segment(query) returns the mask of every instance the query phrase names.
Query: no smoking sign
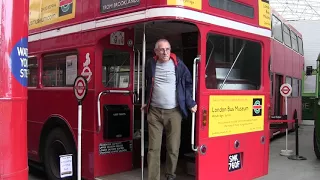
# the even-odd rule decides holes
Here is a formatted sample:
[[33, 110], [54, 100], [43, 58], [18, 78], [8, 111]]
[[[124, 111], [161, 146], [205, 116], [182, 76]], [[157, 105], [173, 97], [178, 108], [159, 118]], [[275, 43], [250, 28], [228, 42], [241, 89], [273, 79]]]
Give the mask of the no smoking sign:
[[82, 101], [85, 97], [87, 93], [87, 82], [86, 78], [82, 77], [84, 76], [79, 76], [75, 79], [74, 86], [74, 93], [78, 101]]
[[282, 84], [280, 88], [280, 92], [282, 96], [286, 97], [290, 96], [291, 92], [292, 92], [292, 88], [291, 85], [286, 83], [287, 84]]

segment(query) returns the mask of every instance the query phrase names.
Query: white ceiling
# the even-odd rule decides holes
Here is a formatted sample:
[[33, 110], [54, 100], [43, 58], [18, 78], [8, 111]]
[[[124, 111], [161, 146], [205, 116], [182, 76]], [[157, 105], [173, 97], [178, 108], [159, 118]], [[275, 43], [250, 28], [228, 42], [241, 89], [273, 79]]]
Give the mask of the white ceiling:
[[306, 20], [320, 20], [320, 0], [269, 0], [271, 7], [274, 9], [287, 20], [289, 21]]

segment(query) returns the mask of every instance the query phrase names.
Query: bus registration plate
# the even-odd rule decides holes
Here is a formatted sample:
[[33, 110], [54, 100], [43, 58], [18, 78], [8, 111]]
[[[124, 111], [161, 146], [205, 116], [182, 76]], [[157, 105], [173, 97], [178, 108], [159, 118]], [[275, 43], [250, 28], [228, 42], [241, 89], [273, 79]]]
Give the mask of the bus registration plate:
[[230, 154], [228, 158], [228, 171], [230, 172], [241, 169], [242, 166], [241, 155], [240, 153], [236, 153], [234, 154]]

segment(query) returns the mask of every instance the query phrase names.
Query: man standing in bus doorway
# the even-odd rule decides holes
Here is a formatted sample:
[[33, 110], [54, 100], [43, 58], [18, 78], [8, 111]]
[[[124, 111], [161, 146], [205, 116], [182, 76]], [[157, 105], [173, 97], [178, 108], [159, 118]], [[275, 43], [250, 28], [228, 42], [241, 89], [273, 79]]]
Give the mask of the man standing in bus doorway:
[[174, 180], [176, 176], [175, 172], [178, 160], [180, 144], [181, 128], [181, 121], [188, 116], [188, 110], [195, 113], [197, 110], [197, 104], [192, 98], [192, 78], [190, 72], [183, 62], [175, 54], [171, 53], [171, 46], [167, 39], [161, 39], [156, 42], [154, 51], [156, 56], [147, 61], [145, 74], [146, 80], [146, 105], [142, 108], [146, 107], [149, 135], [148, 160], [148, 180], [160, 180], [160, 157], [162, 138], [162, 133], [164, 128], [166, 135], [166, 147], [167, 151], [166, 160], [166, 174], [167, 180]]

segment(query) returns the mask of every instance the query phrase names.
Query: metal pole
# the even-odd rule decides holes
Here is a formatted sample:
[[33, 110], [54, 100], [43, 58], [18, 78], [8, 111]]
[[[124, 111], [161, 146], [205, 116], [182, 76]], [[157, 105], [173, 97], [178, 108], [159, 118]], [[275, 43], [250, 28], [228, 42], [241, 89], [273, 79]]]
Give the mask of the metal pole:
[[137, 72], [137, 83], [138, 81], [137, 86], [137, 99], [139, 103], [140, 99], [140, 52], [141, 51], [137, 50], [138, 54], [138, 61], [137, 65], [138, 63]]
[[77, 179], [80, 180], [81, 180], [81, 147], [82, 141], [81, 142], [82, 133], [81, 135], [82, 131], [82, 106], [81, 102], [79, 102], [78, 107], [78, 145], [77, 162]]
[[[285, 97], [285, 114], [288, 115], [288, 111], [287, 102], [287, 97]], [[288, 143], [288, 128], [286, 128], [286, 151], [288, 151], [287, 145]]]
[[[293, 151], [292, 150], [288, 150], [288, 128], [286, 128], [286, 141], [285, 139], [286, 143], [285, 141], [286, 145], [285, 144], [286, 148], [285, 150], [281, 150], [280, 155], [284, 156], [288, 156], [292, 155]], [[287, 102], [287, 96], [283, 97], [285, 98], [285, 113], [286, 117], [288, 117], [288, 113]]]
[[294, 155], [289, 156], [288, 159], [293, 160], [307, 160], [307, 158], [303, 156], [299, 155], [299, 144], [298, 129], [299, 129], [298, 126], [298, 118], [296, 118], [295, 121], [296, 139], [296, 154]]
[[[146, 44], [145, 29], [145, 25], [144, 23], [143, 41], [142, 58], [142, 98], [141, 102], [142, 108], [145, 104], [145, 68], [146, 50]], [[145, 179], [144, 178], [144, 118], [145, 114], [144, 107], [141, 112], [141, 180]]]
[[28, 179], [27, 139], [27, 95], [28, 73], [28, 37], [29, 1], [13, 0], [1, 0], [0, 3], [0, 147], [1, 151], [0, 158], [0, 179], [4, 178], [12, 180], [24, 180]]

